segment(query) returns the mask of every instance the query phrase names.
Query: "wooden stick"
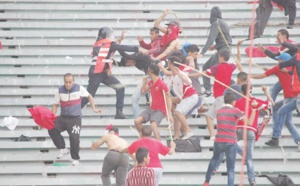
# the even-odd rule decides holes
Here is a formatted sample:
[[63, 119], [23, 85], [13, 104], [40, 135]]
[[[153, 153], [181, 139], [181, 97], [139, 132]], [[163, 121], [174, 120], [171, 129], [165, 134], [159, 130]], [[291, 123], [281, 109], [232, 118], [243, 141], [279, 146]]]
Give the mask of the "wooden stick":
[[131, 130], [136, 134], [138, 138], [140, 138], [139, 134], [135, 131], [137, 130], [134, 130], [132, 126], [130, 126]]
[[175, 63], [179, 65], [180, 65], [191, 68], [192, 69], [197, 72], [198, 72], [207, 77], [214, 80], [216, 82], [222, 85], [223, 86], [224, 86], [237, 94], [244, 98], [248, 100], [250, 100], [249, 98], [239, 92], [235, 90], [229, 86], [228, 86], [223, 83], [219, 81], [214, 78], [213, 78], [205, 73], [200, 71], [196, 69], [181, 63], [175, 62], [173, 63]]
[[[187, 39], [185, 34], [184, 33], [182, 25], [181, 26], [180, 21], [177, 15], [178, 13], [174, 11], [170, 10], [170, 14], [171, 12], [175, 17], [180, 25], [180, 28], [184, 36], [186, 43], [187, 41]], [[164, 11], [166, 10], [161, 10]], [[180, 14], [180, 13], [179, 12], [179, 14]]]
[[262, 69], [263, 69], [265, 68], [257, 64], [252, 62], [253, 65], [258, 67]]
[[163, 92], [163, 94], [165, 106], [167, 117], [168, 126], [171, 140], [171, 142], [173, 142], [173, 138], [171, 130], [170, 118], [169, 117], [168, 109], [165, 93], [164, 89]]
[[209, 109], [210, 107], [210, 106], [206, 100], [206, 98], [205, 100], [203, 96], [202, 98], [203, 100], [208, 107]]

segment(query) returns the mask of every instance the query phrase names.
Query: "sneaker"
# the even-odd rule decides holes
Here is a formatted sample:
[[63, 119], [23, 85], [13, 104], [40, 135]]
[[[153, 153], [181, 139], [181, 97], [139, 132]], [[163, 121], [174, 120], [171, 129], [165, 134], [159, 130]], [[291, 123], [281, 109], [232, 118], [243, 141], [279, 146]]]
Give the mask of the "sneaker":
[[279, 139], [277, 138], [272, 138], [271, 140], [265, 143], [266, 145], [270, 146], [275, 147], [279, 146]]
[[210, 184], [209, 183], [205, 181], [203, 184], [203, 186], [210, 186]]
[[205, 91], [205, 92], [201, 94], [204, 95], [207, 97], [211, 96], [212, 94], [213, 93], [209, 91]]
[[66, 148], [64, 149], [60, 149], [60, 153], [57, 157], [57, 159], [60, 159], [64, 157], [69, 154], [69, 150]]
[[256, 182], [254, 182], [256, 181], [252, 182], [251, 181], [250, 186], [256, 186]]
[[72, 166], [76, 166], [79, 165], [79, 160], [73, 160], [72, 165]]
[[297, 149], [299, 153], [300, 151], [300, 142], [298, 142], [298, 146]]
[[293, 29], [293, 25], [289, 25], [288, 24], [287, 29]]
[[186, 133], [186, 135], [185, 133], [181, 139], [184, 140], [185, 140], [193, 136], [195, 134], [191, 131], [189, 132]]

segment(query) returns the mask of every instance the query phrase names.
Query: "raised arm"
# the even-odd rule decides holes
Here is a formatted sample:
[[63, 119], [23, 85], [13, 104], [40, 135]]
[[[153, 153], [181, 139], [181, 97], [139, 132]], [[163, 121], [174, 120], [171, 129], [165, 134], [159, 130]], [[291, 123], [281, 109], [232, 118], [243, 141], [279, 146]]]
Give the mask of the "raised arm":
[[269, 102], [270, 101], [272, 104], [273, 107], [274, 105], [274, 101], [270, 95], [266, 87], [264, 86], [262, 86], [262, 90], [266, 96]]
[[121, 34], [120, 38], [118, 38], [116, 39], [116, 43], [119, 44], [121, 43], [125, 36], [125, 33], [128, 31], [124, 30], [123, 30]]
[[143, 48], [149, 50], [151, 49], [151, 43], [145, 43], [143, 39], [143, 37], [139, 36], [137, 36], [137, 40], [139, 41], [139, 45]]
[[270, 50], [265, 48], [263, 45], [259, 44], [258, 47], [261, 51], [262, 51], [269, 57], [273, 59], [275, 59], [276, 56], [280, 55], [279, 51], [278, 53], [275, 53]]
[[163, 19], [170, 13], [170, 10], [166, 9], [161, 16], [157, 19], [156, 20], [154, 23], [154, 27], [158, 28], [161, 32], [166, 33], [167, 31], [168, 30], [160, 25], [160, 24]]
[[240, 48], [241, 44], [245, 41], [243, 40], [242, 40], [238, 42], [237, 45], [237, 59], [236, 64], [237, 68], [240, 72], [244, 72], [243, 71], [241, 63], [241, 55]]

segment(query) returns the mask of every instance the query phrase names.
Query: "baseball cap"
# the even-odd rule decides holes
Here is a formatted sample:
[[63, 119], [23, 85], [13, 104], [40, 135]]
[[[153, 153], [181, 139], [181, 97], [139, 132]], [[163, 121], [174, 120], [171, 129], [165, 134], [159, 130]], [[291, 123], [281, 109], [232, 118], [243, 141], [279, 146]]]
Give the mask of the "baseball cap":
[[276, 61], [277, 60], [280, 60], [285, 61], [290, 59], [291, 57], [291, 55], [287, 53], [282, 53], [281, 55], [277, 56], [275, 56]]
[[171, 25], [178, 26], [179, 28], [180, 24], [178, 22], [173, 20], [174, 21], [171, 21], [165, 25], [169, 25], [167, 26]]

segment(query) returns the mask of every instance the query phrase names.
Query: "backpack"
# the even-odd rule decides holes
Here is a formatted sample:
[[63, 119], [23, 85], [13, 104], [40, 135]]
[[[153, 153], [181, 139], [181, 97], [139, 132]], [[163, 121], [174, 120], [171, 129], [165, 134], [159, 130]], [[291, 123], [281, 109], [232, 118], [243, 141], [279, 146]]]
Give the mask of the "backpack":
[[175, 153], [176, 152], [201, 152], [202, 150], [200, 143], [200, 138], [198, 136], [194, 136], [190, 138], [185, 140], [177, 139], [179, 140], [174, 140], [174, 142], [176, 145]]
[[271, 182], [276, 186], [295, 186], [295, 185], [292, 180], [291, 178], [286, 175], [279, 174], [278, 177], [273, 177], [266, 175], [262, 175], [258, 177], [267, 177], [270, 181]]
[[30, 137], [22, 135], [20, 137], [14, 140], [15, 141], [19, 142], [20, 141], [31, 141]]

